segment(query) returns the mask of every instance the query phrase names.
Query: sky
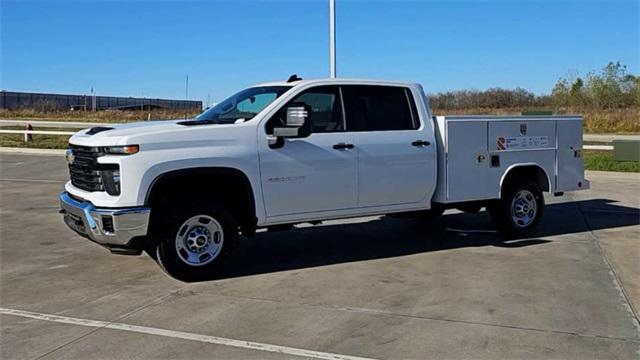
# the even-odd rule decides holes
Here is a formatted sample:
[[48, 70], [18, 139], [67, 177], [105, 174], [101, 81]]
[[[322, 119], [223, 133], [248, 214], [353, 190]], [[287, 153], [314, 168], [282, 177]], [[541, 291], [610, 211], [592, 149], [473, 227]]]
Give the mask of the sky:
[[[285, 79], [294, 73], [303, 78], [327, 78], [329, 71], [328, 0], [306, 1], [148, 1], [52, 1], [0, 0], [0, 90], [89, 94], [92, 87], [100, 95], [182, 99], [186, 97], [185, 77], [189, 76], [188, 99], [212, 103], [255, 83]], [[634, 75], [640, 72], [639, 1], [477, 1], [359, 1], [337, 0], [337, 77], [375, 78], [419, 82], [430, 93], [452, 90], [522, 87], [537, 94], [549, 93], [559, 77], [580, 75], [603, 68], [609, 61], [622, 61]]]

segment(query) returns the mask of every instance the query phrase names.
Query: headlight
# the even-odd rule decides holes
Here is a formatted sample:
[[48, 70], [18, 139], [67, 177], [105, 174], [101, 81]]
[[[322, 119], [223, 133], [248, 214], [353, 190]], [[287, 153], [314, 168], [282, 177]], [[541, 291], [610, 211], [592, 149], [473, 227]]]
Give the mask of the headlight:
[[139, 145], [128, 145], [124, 146], [115, 146], [105, 147], [103, 151], [107, 154], [120, 155], [131, 155], [136, 153], [139, 152]]

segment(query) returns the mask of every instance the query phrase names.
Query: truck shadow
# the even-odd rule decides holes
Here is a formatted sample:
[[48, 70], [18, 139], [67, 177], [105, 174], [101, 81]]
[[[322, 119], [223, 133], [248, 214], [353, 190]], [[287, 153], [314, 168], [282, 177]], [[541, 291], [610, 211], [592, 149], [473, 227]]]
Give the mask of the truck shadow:
[[558, 235], [575, 234], [596, 230], [616, 228], [640, 224], [640, 209], [616, 205], [614, 201], [602, 199], [548, 204], [541, 226], [535, 238], [514, 240], [505, 240], [496, 234], [486, 211], [476, 214], [452, 213], [431, 221], [412, 219], [397, 219], [386, 217], [367, 218], [363, 222], [339, 223], [334, 222], [318, 226], [297, 228], [291, 231], [258, 233], [254, 239], [243, 239], [239, 250], [211, 276], [203, 281], [237, 277], [336, 264], [394, 257], [460, 248], [492, 246], [506, 248], [516, 248], [539, 245], [554, 241], [564, 241], [560, 238], [548, 239], [539, 238]]

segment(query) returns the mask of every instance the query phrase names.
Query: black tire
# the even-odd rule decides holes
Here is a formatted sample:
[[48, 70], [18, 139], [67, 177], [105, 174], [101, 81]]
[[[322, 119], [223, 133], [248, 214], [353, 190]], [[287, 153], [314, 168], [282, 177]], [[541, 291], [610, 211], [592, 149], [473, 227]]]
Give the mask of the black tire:
[[[194, 206], [188, 202], [176, 208], [173, 212], [166, 211], [159, 215], [160, 219], [154, 229], [159, 241], [155, 249], [155, 259], [165, 272], [176, 279], [184, 281], [196, 281], [210, 279], [214, 276], [216, 270], [229, 256], [232, 250], [236, 248], [239, 236], [238, 225], [229, 212], [224, 209], [206, 206]], [[200, 264], [193, 262], [188, 264], [188, 258], [201, 260]]]
[[[544, 211], [545, 204], [543, 195], [538, 185], [532, 181], [524, 180], [520, 180], [506, 185], [502, 193], [501, 199], [497, 200], [488, 206], [489, 213], [496, 228], [501, 235], [506, 238], [511, 239], [527, 237], [535, 233], [539, 225]], [[534, 203], [536, 208], [531, 208]]]

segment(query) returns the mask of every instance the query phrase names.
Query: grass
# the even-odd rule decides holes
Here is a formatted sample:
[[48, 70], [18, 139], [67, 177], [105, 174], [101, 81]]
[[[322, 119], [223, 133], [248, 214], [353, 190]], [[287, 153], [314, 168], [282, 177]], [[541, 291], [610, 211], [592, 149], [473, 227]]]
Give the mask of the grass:
[[68, 140], [70, 136], [60, 135], [41, 135], [39, 134], [33, 135], [33, 141], [28, 142], [24, 142], [24, 138], [22, 134], [0, 134], [0, 147], [11, 147], [30, 148], [53, 149], [66, 149], [68, 146]]
[[[0, 147], [38, 148], [51, 149], [66, 149], [68, 146], [68, 140], [70, 136], [64, 135], [50, 135], [34, 134], [32, 135], [33, 141], [28, 142], [24, 142], [24, 134], [0, 134]], [[47, 127], [34, 127], [34, 130], [47, 131], [61, 131], [70, 132], [79, 131], [80, 129], [59, 128]], [[2, 126], [0, 129], [11, 130], [24, 130], [24, 127], [20, 126]]]
[[612, 157], [613, 153], [612, 151], [605, 151], [585, 150], [583, 154], [585, 169], [588, 170], [607, 171], [624, 172], [640, 172], [640, 161], [614, 161]]
[[35, 109], [18, 109], [14, 110], [0, 109], [0, 119], [35, 120], [75, 121], [90, 122], [129, 122], [142, 121], [150, 119], [155, 120], [161, 120], [185, 118], [192, 118], [201, 111], [185, 110], [170, 110], [166, 109], [160, 110], [159, 109], [148, 111], [98, 111], [94, 112], [90, 111], [39, 111]]
[[635, 108], [600, 110], [591, 110], [587, 109], [581, 112], [577, 109], [572, 113], [580, 113], [585, 116], [584, 128], [585, 133], [640, 133], [640, 108]]

